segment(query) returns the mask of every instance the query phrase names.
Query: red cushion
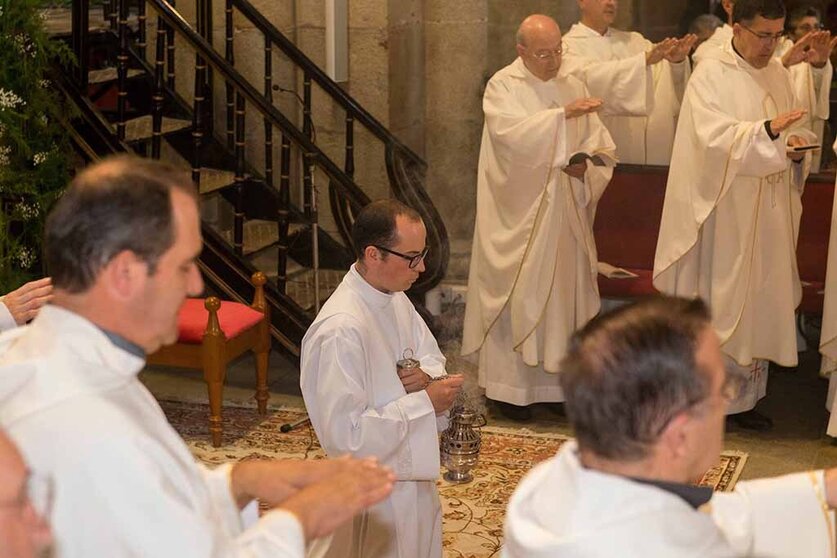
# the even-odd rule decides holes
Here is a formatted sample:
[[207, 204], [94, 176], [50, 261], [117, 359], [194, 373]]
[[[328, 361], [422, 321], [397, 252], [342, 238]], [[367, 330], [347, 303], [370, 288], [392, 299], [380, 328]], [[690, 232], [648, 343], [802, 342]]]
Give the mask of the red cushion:
[[601, 298], [629, 299], [654, 294], [658, 292], [652, 285], [652, 272], [649, 270], [634, 268], [624, 268], [639, 276], [635, 278], [615, 279], [609, 278], [603, 275], [598, 275], [598, 284]]
[[[188, 298], [184, 302], [179, 311], [178, 322], [179, 337], [178, 342], [182, 343], [201, 344], [207, 326], [208, 318], [208, 312], [204, 305], [204, 299]], [[227, 339], [233, 338], [257, 324], [263, 319], [264, 315], [260, 312], [240, 303], [226, 301], [222, 301], [218, 314], [220, 327]]]

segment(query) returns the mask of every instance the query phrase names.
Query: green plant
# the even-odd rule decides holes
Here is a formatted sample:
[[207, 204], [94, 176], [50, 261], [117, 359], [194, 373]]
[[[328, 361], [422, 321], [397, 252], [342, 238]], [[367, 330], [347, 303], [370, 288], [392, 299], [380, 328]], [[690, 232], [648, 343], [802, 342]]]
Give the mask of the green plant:
[[73, 63], [71, 52], [65, 44], [49, 38], [44, 29], [40, 9], [43, 0], [0, 0], [0, 294], [7, 292], [26, 280], [43, 274], [41, 267], [41, 253], [43, 229], [46, 214], [69, 180], [71, 148], [64, 124], [68, 111], [63, 99], [48, 78], [53, 61], [60, 61], [65, 68]]

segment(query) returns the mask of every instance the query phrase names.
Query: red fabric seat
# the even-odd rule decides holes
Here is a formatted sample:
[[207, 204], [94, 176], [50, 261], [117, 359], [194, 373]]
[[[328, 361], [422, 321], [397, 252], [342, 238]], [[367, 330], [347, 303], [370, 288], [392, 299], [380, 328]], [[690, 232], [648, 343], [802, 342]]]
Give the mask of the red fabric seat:
[[[179, 343], [201, 344], [206, 329], [209, 313], [205, 307], [204, 299], [190, 298], [185, 300], [179, 311], [178, 321]], [[221, 301], [218, 317], [221, 330], [226, 338], [230, 339], [255, 326], [264, 319], [264, 314], [244, 304], [228, 301]]]
[[652, 271], [650, 270], [635, 268], [624, 268], [627, 270], [639, 276], [635, 278], [613, 279], [600, 274], [598, 277], [598, 284], [601, 298], [612, 298], [616, 299], [635, 298], [650, 295], [657, 292], [652, 283]]

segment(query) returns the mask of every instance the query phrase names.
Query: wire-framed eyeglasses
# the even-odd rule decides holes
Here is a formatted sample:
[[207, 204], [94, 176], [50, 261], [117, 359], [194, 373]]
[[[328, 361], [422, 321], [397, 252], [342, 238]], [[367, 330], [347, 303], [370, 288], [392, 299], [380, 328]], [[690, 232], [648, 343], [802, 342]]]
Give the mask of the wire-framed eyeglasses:
[[763, 43], [771, 43], [780, 41], [783, 37], [785, 33], [781, 32], [775, 34], [763, 33], [757, 32], [744, 25], [739, 24], [741, 27], [754, 35]]
[[543, 49], [536, 52], [531, 53], [532, 57], [540, 61], [543, 61], [561, 56], [564, 51], [563, 47], [559, 47], [554, 49]]
[[379, 245], [372, 245], [377, 249], [396, 256], [408, 261], [408, 267], [412, 269], [416, 268], [419, 264], [426, 256], [429, 250], [429, 247], [425, 247], [419, 254], [413, 255], [409, 255], [401, 253]]

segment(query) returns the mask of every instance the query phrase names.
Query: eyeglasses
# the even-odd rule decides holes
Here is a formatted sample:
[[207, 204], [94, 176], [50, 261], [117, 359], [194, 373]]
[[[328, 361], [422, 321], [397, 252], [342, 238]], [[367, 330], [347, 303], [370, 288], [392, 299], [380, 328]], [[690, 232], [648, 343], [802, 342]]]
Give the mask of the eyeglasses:
[[[747, 374], [741, 372], [736, 369], [731, 370], [727, 369], [725, 372], [725, 377], [719, 392], [721, 397], [725, 403], [730, 403], [737, 399], [749, 378]], [[703, 396], [695, 400], [688, 401], [678, 410], [670, 414], [669, 418], [662, 423], [655, 435], [659, 437], [668, 425], [675, 417], [681, 413], [690, 411], [705, 402], [711, 400], [711, 397]]]
[[546, 50], [540, 50], [537, 52], [531, 54], [532, 57], [540, 61], [544, 61], [548, 59], [552, 59], [556, 57], [560, 57], [563, 53], [563, 47], [558, 47], [558, 48]]
[[780, 41], [783, 37], [783, 32], [775, 34], [761, 33], [754, 31], [745, 25], [739, 24], [741, 27], [754, 35], [763, 43], [771, 43]]
[[40, 518], [46, 519], [50, 516], [52, 507], [54, 490], [52, 478], [35, 473], [29, 472], [22, 490], [13, 500], [0, 502], [0, 509], [5, 508], [17, 508], [22, 511], [30, 504]]
[[818, 31], [824, 29], [824, 26], [821, 24], [813, 24], [804, 23], [796, 26], [795, 30], [802, 33], [807, 33], [813, 31]]
[[418, 266], [421, 261], [425, 258], [429, 250], [429, 246], [424, 248], [421, 253], [414, 255], [408, 255], [377, 245], [372, 245], [377, 249], [382, 251], [399, 257], [408, 261], [409, 262], [408, 266], [411, 270]]

